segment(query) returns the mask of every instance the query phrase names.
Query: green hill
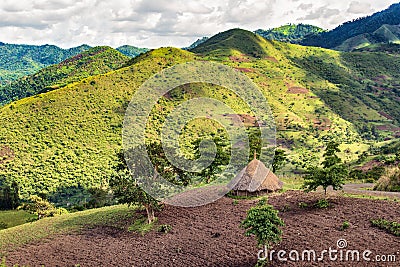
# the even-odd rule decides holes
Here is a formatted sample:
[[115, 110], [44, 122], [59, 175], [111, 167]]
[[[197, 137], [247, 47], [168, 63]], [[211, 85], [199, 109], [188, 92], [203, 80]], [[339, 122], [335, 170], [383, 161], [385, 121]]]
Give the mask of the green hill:
[[[398, 73], [400, 58], [392, 55], [369, 53], [344, 53], [323, 49], [269, 41], [251, 32], [236, 29], [218, 34], [192, 50], [197, 54], [173, 48], [163, 48], [150, 51], [130, 60], [124, 68], [85, 79], [56, 90], [14, 102], [0, 109], [0, 156], [0, 178], [9, 181], [16, 180], [21, 186], [21, 195], [25, 197], [33, 193], [38, 193], [51, 197], [61, 195], [67, 198], [76, 193], [76, 188], [105, 187], [113, 171], [121, 145], [121, 129], [126, 107], [137, 88], [150, 77], [161, 70], [180, 63], [196, 60], [213, 60], [232, 67], [245, 74], [255, 82], [268, 100], [277, 122], [277, 144], [289, 152], [289, 163], [286, 170], [301, 171], [308, 163], [318, 161], [328, 140], [334, 140], [342, 143], [343, 159], [349, 162], [355, 161], [371, 144], [384, 139], [395, 139], [400, 119], [398, 102], [400, 78]], [[161, 99], [154, 108], [146, 135], [149, 140], [157, 140], [163, 122], [173, 107], [188, 99], [198, 96], [212, 97], [231, 105], [238, 114], [248, 114], [248, 108], [226, 89], [202, 84], [186, 85]], [[186, 144], [200, 135], [218, 133], [220, 128], [207, 120], [193, 120], [182, 137]]]
[[45, 67], [51, 65], [56, 64], [70, 57], [77, 55], [90, 48], [89, 46], [83, 45], [73, 48], [67, 49], [63, 49], [53, 45], [44, 45], [40, 46], [26, 45], [6, 44], [0, 42], [0, 86], [8, 83], [26, 75], [32, 74]]
[[284, 42], [296, 43], [300, 43], [303, 39], [320, 33], [325, 32], [326, 31], [316, 26], [305, 24], [290, 24], [279, 27], [267, 30], [259, 29], [254, 32], [268, 40], [274, 40]]
[[66, 60], [58, 64], [47, 67], [34, 74], [19, 79], [6, 86], [0, 87], [0, 105], [3, 105], [12, 101], [20, 99], [25, 97], [34, 95], [59, 88], [64, 86], [67, 84], [78, 81], [90, 76], [106, 73], [112, 70], [122, 67], [130, 58], [109, 47], [95, 47]]
[[121, 46], [117, 48], [116, 49], [116, 50], [127, 56], [132, 58], [137, 56], [148, 51], [150, 49], [144, 48], [140, 48], [133, 46], [127, 45], [123, 45], [125, 46]]
[[400, 27], [398, 26], [400, 23], [400, 3], [391, 5], [387, 10], [376, 13], [370, 16], [347, 22], [333, 30], [328, 32], [324, 32], [317, 35], [306, 37], [301, 43], [304, 45], [315, 46], [340, 50], [341, 51], [350, 51], [373, 44], [382, 43], [395, 43], [399, 41], [400, 35]]
[[239, 29], [233, 29], [225, 32], [220, 33], [210, 38], [206, 41], [200, 44], [190, 51], [195, 53], [206, 54], [216, 56], [232, 55], [237, 54], [242, 54], [249, 55], [255, 57], [261, 57], [265, 56], [265, 52], [263, 46], [265, 43], [265, 39], [251, 32], [245, 30]]

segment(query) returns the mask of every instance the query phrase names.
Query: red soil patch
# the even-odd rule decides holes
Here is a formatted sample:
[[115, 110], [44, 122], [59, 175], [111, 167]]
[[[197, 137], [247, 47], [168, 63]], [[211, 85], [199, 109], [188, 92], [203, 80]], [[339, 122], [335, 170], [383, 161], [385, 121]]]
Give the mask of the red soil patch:
[[15, 156], [13, 151], [7, 146], [3, 146], [1, 147], [0, 148], [0, 164], [3, 164], [8, 161], [14, 159]]
[[225, 116], [231, 119], [234, 125], [239, 125], [242, 123], [247, 127], [259, 126], [255, 117], [247, 114], [227, 114], [223, 116]]
[[371, 160], [373, 161], [370, 161], [366, 163], [362, 166], [360, 167], [358, 167], [356, 168], [362, 171], [365, 172], [372, 170], [375, 167], [383, 166], [384, 164], [382, 162], [375, 160]]
[[[194, 208], [180, 208], [168, 206], [158, 216], [160, 224], [170, 224], [173, 230], [165, 235], [154, 231], [142, 236], [119, 229], [104, 227], [88, 230], [80, 234], [63, 235], [35, 244], [27, 245], [7, 255], [7, 263], [12, 264], [17, 263], [32, 266], [73, 266], [78, 263], [82, 266], [223, 266], [255, 266], [258, 249], [254, 237], [244, 237], [244, 230], [239, 227], [240, 223], [246, 216], [246, 210], [256, 203], [251, 200], [240, 200], [235, 205], [232, 199], [222, 198], [216, 202], [205, 206]], [[281, 243], [274, 246], [274, 250], [296, 251], [311, 250], [319, 252], [330, 247], [335, 250], [337, 240], [346, 238], [350, 250], [371, 250], [373, 254], [397, 255], [400, 261], [400, 239], [371, 226], [370, 219], [383, 218], [393, 221], [400, 221], [400, 204], [392, 201], [384, 201], [335, 197], [330, 200], [332, 207], [325, 209], [318, 209], [311, 207], [322, 196], [317, 193], [288, 192], [282, 195], [271, 197], [268, 202], [281, 211], [279, 215], [285, 222], [283, 238]], [[372, 266], [365, 262], [331, 262], [326, 259], [319, 262], [281, 262], [274, 258], [271, 266]], [[338, 230], [344, 221], [350, 222], [350, 228], [344, 231]], [[299, 208], [299, 202], [308, 203], [308, 208]], [[379, 266], [398, 266], [398, 264], [387, 263]]]
[[250, 62], [251, 60], [243, 55], [242, 56], [238, 57], [240, 56], [230, 56], [229, 58], [232, 62], [236, 62], [240, 63], [245, 62]]
[[384, 112], [380, 111], [382, 112], [379, 112], [380, 115], [390, 120], [394, 120], [394, 118], [388, 114]]
[[235, 68], [236, 70], [247, 73], [251, 73], [255, 71], [254, 70], [250, 68]]
[[297, 87], [290, 87], [287, 92], [287, 93], [292, 94], [308, 94], [309, 92], [309, 90], [305, 88]]
[[268, 60], [272, 62], [277, 63], [280, 62], [274, 57], [266, 57], [263, 59]]

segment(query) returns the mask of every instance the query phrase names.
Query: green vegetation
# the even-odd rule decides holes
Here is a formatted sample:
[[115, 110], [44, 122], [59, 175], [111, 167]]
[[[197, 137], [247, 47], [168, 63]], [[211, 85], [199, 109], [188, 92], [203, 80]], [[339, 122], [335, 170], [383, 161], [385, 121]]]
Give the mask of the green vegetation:
[[324, 154], [324, 160], [322, 163], [322, 168], [315, 166], [310, 167], [308, 173], [305, 177], [304, 187], [306, 190], [306, 192], [315, 191], [320, 185], [324, 189], [325, 197], [326, 197], [328, 187], [332, 186], [334, 191], [335, 190], [341, 189], [348, 174], [348, 170], [336, 153], [340, 151], [338, 143], [330, 142], [327, 146], [326, 150]]
[[164, 225], [159, 225], [157, 229], [158, 232], [164, 233], [168, 233], [172, 230], [172, 226], [167, 224], [162, 224]]
[[0, 231], [0, 256], [5, 253], [9, 249], [14, 249], [25, 244], [43, 239], [56, 234], [62, 234], [74, 232], [98, 226], [105, 226], [122, 228], [126, 228], [126, 223], [133, 220], [135, 216], [135, 210], [124, 205], [120, 205], [118, 206], [106, 207], [98, 209], [94, 209], [52, 217], [45, 218], [34, 222], [21, 225]]
[[146, 48], [140, 48], [133, 46], [127, 45], [123, 45], [125, 46], [121, 46], [117, 48], [116, 49], [116, 50], [125, 55], [132, 58], [137, 56], [150, 50]]
[[384, 173], [378, 181], [374, 188], [374, 190], [383, 191], [400, 192], [400, 167], [396, 167], [392, 166], [393, 167], [387, 167]]
[[[92, 195], [87, 191], [92, 188], [108, 190], [110, 177], [115, 176], [115, 167], [118, 163], [118, 154], [121, 150], [121, 131], [125, 110], [136, 89], [151, 76], [168, 67], [193, 60], [212, 60], [228, 65], [244, 73], [256, 83], [268, 101], [276, 119], [278, 144], [286, 151], [287, 161], [280, 171], [284, 173], [294, 172], [301, 175], [310, 166], [322, 157], [324, 145], [332, 140], [343, 145], [343, 152], [337, 154], [347, 165], [355, 165], [364, 152], [375, 143], [384, 139], [394, 139], [399, 107], [395, 105], [398, 89], [400, 58], [388, 55], [376, 56], [367, 54], [346, 54], [322, 49], [268, 41], [259, 36], [247, 31], [235, 29], [215, 36], [193, 49], [197, 54], [173, 48], [162, 48], [142, 54], [126, 63], [126, 67], [71, 83], [61, 88], [14, 102], [0, 109], [0, 175], [9, 185], [14, 181], [19, 185], [21, 198], [26, 200], [30, 195], [37, 194], [60, 206], [85, 206]], [[199, 96], [214, 98], [225, 103], [238, 113], [251, 115], [248, 107], [237, 96], [226, 89], [202, 84], [192, 84], [178, 88], [158, 101], [149, 119], [146, 136], [148, 143], [158, 143], [161, 126], [172, 109], [186, 100]], [[225, 136], [219, 124], [206, 119], [197, 119], [188, 123], [180, 139], [184, 156], [193, 159], [196, 155], [196, 141], [205, 137], [220, 141], [219, 152], [227, 152], [229, 148], [224, 146]], [[366, 94], [367, 85], [379, 91], [379, 96], [372, 97], [376, 93]], [[208, 169], [211, 180], [215, 169]], [[222, 154], [218, 165], [227, 159]], [[289, 182], [289, 186], [297, 187], [297, 182]], [[188, 178], [181, 175], [182, 182]], [[252, 144], [254, 148], [258, 148], [257, 144]], [[77, 72], [77, 77], [84, 77]]]
[[55, 64], [88, 50], [90, 47], [86, 45], [79, 46], [74, 48], [64, 49], [51, 45], [44, 45], [40, 46], [26, 45], [6, 44], [0, 42], [0, 86], [5, 85], [21, 77], [32, 74], [45, 67]]
[[24, 210], [32, 214], [38, 215], [37, 216], [37, 220], [47, 217], [51, 217], [68, 213], [66, 209], [62, 208], [57, 208], [51, 203], [46, 200], [45, 200], [40, 197], [35, 195], [31, 195], [29, 198], [29, 202], [25, 203], [23, 203], [23, 205], [19, 207], [19, 209]]
[[268, 249], [272, 247], [273, 244], [278, 243], [281, 239], [282, 231], [280, 227], [285, 225], [282, 219], [280, 219], [278, 215], [278, 211], [271, 206], [266, 204], [266, 200], [262, 198], [257, 205], [248, 210], [246, 219], [242, 222], [241, 226], [246, 229], [246, 236], [254, 235], [257, 239], [258, 246], [264, 246]]
[[384, 219], [374, 219], [376, 220], [371, 220], [371, 222], [372, 226], [373, 226], [386, 231], [387, 232], [395, 236], [400, 237], [400, 223], [394, 221], [392, 222], [388, 221]]
[[272, 165], [272, 170], [274, 173], [283, 167], [287, 160], [287, 155], [286, 155], [284, 150], [280, 149], [276, 149], [274, 153], [274, 157]]
[[284, 42], [296, 43], [300, 43], [303, 39], [326, 31], [316, 26], [305, 24], [289, 24], [280, 27], [267, 30], [260, 29], [255, 31], [255, 33], [269, 40], [274, 40]]
[[326, 199], [321, 199], [317, 201], [314, 205], [314, 207], [321, 209], [325, 209], [330, 207], [330, 204], [328, 200]]
[[95, 47], [55, 65], [50, 66], [41, 70], [35, 74], [21, 78], [1, 88], [0, 89], [0, 104], [3, 105], [12, 101], [37, 94], [46, 92], [66, 86], [68, 84], [79, 81], [90, 76], [103, 74], [122, 67], [129, 59], [129, 57], [125, 56], [119, 52], [109, 47]]
[[344, 221], [340, 227], [339, 230], [342, 231], [343, 231], [349, 228], [350, 227], [350, 223], [348, 221]]
[[398, 27], [392, 26], [391, 25], [400, 25], [400, 4], [397, 3], [392, 5], [386, 10], [374, 14], [370, 16], [347, 22], [333, 30], [306, 38], [302, 43], [304, 45], [308, 45], [329, 48], [336, 48], [343, 49], [347, 51], [364, 46], [368, 46], [372, 43], [387, 43], [397, 41], [400, 36]]
[[20, 225], [32, 220], [32, 219], [36, 219], [36, 216], [25, 211], [21, 210], [10, 210], [8, 211], [0, 211], [0, 222], [3, 222], [7, 227], [5, 228], [10, 228], [15, 226]]
[[148, 219], [144, 217], [143, 217], [135, 220], [133, 224], [128, 227], [128, 232], [135, 232], [140, 234], [143, 235], [151, 231], [154, 227], [157, 221], [157, 219], [154, 219], [150, 222], [148, 222]]
[[[133, 148], [123, 153], [119, 153], [119, 163], [116, 167], [116, 175], [110, 179], [110, 186], [112, 187], [115, 198], [117, 198], [120, 203], [131, 205], [140, 205], [145, 207], [147, 215], [147, 223], [150, 225], [156, 220], [155, 211], [161, 209], [160, 203], [152, 196], [140, 187], [137, 177], [148, 177], [146, 179], [150, 179], [156, 175], [151, 173], [152, 165], [144, 159], [140, 148]], [[131, 173], [127, 166], [127, 162], [134, 164]], [[153, 187], [155, 187], [156, 183], [153, 183]]]

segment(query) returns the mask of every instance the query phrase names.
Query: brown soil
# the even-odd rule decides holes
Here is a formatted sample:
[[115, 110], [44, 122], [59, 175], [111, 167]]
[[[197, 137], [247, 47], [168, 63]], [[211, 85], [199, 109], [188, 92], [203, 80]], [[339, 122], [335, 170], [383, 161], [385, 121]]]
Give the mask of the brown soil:
[[308, 94], [310, 91], [308, 89], [300, 87], [289, 87], [287, 93], [292, 94]]
[[241, 72], [250, 73], [254, 72], [254, 69], [248, 68], [234, 68], [237, 70]]
[[[32, 266], [73, 266], [77, 264], [81, 266], [255, 266], [258, 249], [254, 237], [244, 237], [244, 230], [239, 228], [240, 222], [246, 217], [246, 211], [255, 204], [255, 200], [239, 200], [237, 205], [232, 199], [222, 198], [216, 202], [205, 206], [194, 208], [180, 208], [168, 206], [158, 216], [160, 224], [168, 224], [172, 226], [172, 231], [166, 234], [153, 231], [144, 236], [119, 229], [104, 227], [94, 229], [78, 234], [73, 234], [54, 237], [38, 244], [30, 244], [8, 254], [7, 259], [9, 264], [17, 263]], [[311, 249], [321, 251], [330, 247], [335, 249], [337, 240], [343, 238], [348, 241], [348, 249], [371, 250], [374, 254], [395, 254], [400, 261], [400, 239], [371, 226], [369, 221], [373, 218], [384, 218], [390, 220], [400, 221], [400, 206], [399, 202], [346, 198], [335, 196], [330, 200], [333, 206], [327, 209], [318, 209], [312, 207], [316, 200], [322, 196], [318, 193], [307, 194], [300, 192], [289, 192], [269, 198], [269, 202], [281, 211], [280, 215], [285, 222], [283, 238], [281, 243], [274, 246], [274, 250], [299, 250]], [[332, 262], [324, 261], [316, 263], [304, 262], [280, 262], [275, 258], [271, 266], [398, 266], [398, 263], [370, 264], [363, 262]], [[344, 221], [350, 222], [350, 228], [344, 231], [338, 229]], [[307, 208], [300, 208], [298, 202], [309, 203]]]

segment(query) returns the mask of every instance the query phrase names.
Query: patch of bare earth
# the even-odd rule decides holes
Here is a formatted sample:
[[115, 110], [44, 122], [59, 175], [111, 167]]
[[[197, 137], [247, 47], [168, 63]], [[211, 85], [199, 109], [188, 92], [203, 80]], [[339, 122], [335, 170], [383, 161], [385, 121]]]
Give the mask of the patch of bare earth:
[[[40, 243], [27, 245], [9, 253], [6, 260], [11, 264], [17, 263], [32, 266], [73, 266], [78, 263], [82, 266], [255, 266], [258, 249], [254, 237], [244, 237], [244, 230], [239, 227], [241, 221], [245, 218], [247, 210], [257, 202], [250, 200], [239, 200], [236, 206], [233, 199], [223, 198], [214, 203], [196, 208], [181, 208], [168, 206], [158, 215], [159, 223], [172, 225], [172, 231], [166, 234], [153, 231], [144, 236], [119, 229], [104, 227], [94, 229], [78, 234], [58, 236]], [[400, 222], [400, 204], [397, 202], [347, 198], [341, 197], [331, 197], [333, 206], [327, 209], [318, 209], [311, 207], [321, 195], [317, 193], [288, 192], [281, 195], [270, 197], [268, 202], [281, 211], [279, 214], [286, 224], [282, 242], [274, 247], [275, 251], [308, 250], [321, 251], [330, 247], [336, 250], [336, 241], [342, 238], [347, 240], [349, 249], [362, 251], [368, 249], [375, 254], [396, 254], [400, 262], [400, 239], [370, 226], [370, 218], [383, 218]], [[331, 262], [326, 259], [320, 262], [281, 262], [274, 258], [271, 266], [398, 266], [398, 264], [388, 263], [383, 264], [360, 262]], [[350, 222], [350, 228], [344, 231], [338, 229], [344, 221]], [[298, 202], [309, 203], [307, 208], [300, 208]]]

